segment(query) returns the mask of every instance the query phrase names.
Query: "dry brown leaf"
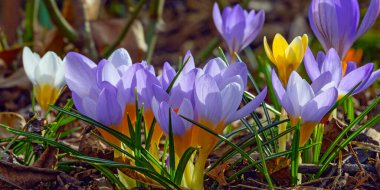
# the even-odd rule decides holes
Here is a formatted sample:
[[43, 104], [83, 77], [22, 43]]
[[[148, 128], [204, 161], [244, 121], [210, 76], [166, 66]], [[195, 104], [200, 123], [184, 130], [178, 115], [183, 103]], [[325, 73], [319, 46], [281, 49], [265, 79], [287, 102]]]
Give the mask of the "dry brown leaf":
[[18, 48], [7, 49], [0, 52], [0, 59], [1, 59], [5, 62], [8, 67], [11, 65], [11, 64], [17, 57], [22, 48], [20, 47], [16, 47]]
[[343, 130], [346, 126], [344, 123], [333, 117], [329, 123], [325, 125], [323, 139], [321, 149], [321, 153], [323, 153], [328, 149], [331, 144], [338, 136]]
[[3, 189], [9, 187], [9, 184], [14, 184], [18, 186], [26, 189], [30, 189], [34, 187], [38, 184], [42, 182], [46, 182], [53, 181], [57, 180], [57, 176], [66, 179], [63, 181], [68, 181], [77, 185], [80, 183], [66, 174], [59, 171], [50, 170], [50, 169], [31, 167], [13, 164], [8, 162], [0, 161], [0, 180], [4, 182], [0, 184], [0, 189]]
[[[0, 114], [0, 123], [4, 125], [8, 126], [15, 129], [22, 129], [26, 123], [24, 117], [17, 113], [11, 112], [3, 112], [1, 113]], [[14, 134], [9, 132], [3, 128], [0, 128], [0, 138], [8, 138], [14, 136]]]
[[221, 185], [226, 186], [224, 185], [228, 185], [228, 182], [226, 181], [225, 174], [226, 169], [229, 167], [229, 163], [227, 162], [225, 162], [217, 166], [209, 172], [207, 174], [208, 176], [216, 181]]
[[[116, 39], [125, 26], [127, 19], [108, 19], [106, 20], [98, 20], [90, 22], [92, 34], [93, 40], [94, 38], [95, 45], [99, 52], [101, 52], [111, 43]], [[126, 36], [120, 43], [118, 47], [122, 47], [127, 49], [133, 61], [143, 60], [142, 59], [144, 55], [147, 50], [147, 46], [144, 35], [144, 31], [141, 21], [135, 20]]]
[[290, 164], [291, 161], [288, 159], [284, 157], [278, 157], [274, 159], [272, 159], [266, 162], [267, 168], [269, 173], [276, 183], [282, 186], [288, 186], [290, 181], [290, 172], [289, 168]]
[[0, 76], [0, 89], [6, 88], [17, 87], [15, 86], [25, 89], [30, 89], [31, 85], [31, 83], [25, 73], [24, 69], [18, 69], [18, 70], [8, 77], [6, 78], [4, 78]]
[[57, 163], [57, 155], [59, 150], [57, 148], [51, 147], [49, 146], [43, 153], [39, 158], [33, 165], [33, 167], [41, 168], [45, 168], [54, 169]]

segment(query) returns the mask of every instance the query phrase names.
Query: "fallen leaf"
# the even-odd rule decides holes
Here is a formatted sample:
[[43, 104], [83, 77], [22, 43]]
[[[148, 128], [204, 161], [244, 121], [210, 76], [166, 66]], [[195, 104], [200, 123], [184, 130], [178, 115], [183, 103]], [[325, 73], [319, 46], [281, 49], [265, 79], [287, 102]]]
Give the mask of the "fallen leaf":
[[0, 59], [4, 60], [4, 61], [9, 68], [11, 64], [14, 60], [16, 60], [17, 57], [22, 48], [20, 47], [16, 47], [18, 48], [6, 49], [0, 52]]
[[228, 182], [226, 181], [225, 174], [226, 169], [230, 166], [229, 162], [225, 162], [217, 166], [209, 172], [207, 174], [208, 176], [216, 181], [221, 185], [226, 186], [224, 185], [228, 185]]
[[25, 89], [30, 89], [31, 85], [31, 83], [25, 73], [24, 69], [18, 69], [18, 70], [8, 77], [4, 78], [5, 77], [0, 76], [0, 89], [15, 87], [17, 86], [18, 87]]
[[[15, 129], [22, 129], [26, 123], [24, 117], [17, 113], [11, 112], [3, 112], [1, 113], [0, 114], [0, 123], [4, 125], [8, 126]], [[14, 134], [9, 132], [5, 129], [4, 128], [0, 128], [0, 138], [6, 138], [13, 137], [14, 135]]]
[[57, 159], [58, 149], [53, 147], [52, 147], [49, 146], [42, 154], [39, 158], [33, 165], [33, 167], [42, 168], [56, 169], [55, 168], [57, 163]]
[[[9, 185], [14, 185], [21, 187], [25, 189], [30, 189], [34, 187], [38, 184], [42, 182], [48, 182], [55, 181], [59, 177], [67, 183], [68, 182], [78, 185], [81, 183], [79, 181], [62, 172], [48, 169], [44, 168], [39, 168], [20, 165], [15, 164], [2, 161], [0, 161], [0, 180], [4, 182], [0, 184], [0, 189], [3, 189], [9, 187]], [[3, 185], [7, 183], [8, 185]]]
[[290, 176], [290, 170], [289, 168], [290, 164], [290, 160], [284, 157], [277, 157], [266, 162], [267, 168], [270, 175], [278, 185], [285, 186], [289, 186], [291, 177]]
[[[113, 43], [125, 26], [127, 19], [108, 19], [106, 20], [98, 20], [90, 22], [92, 34], [95, 44], [96, 48], [101, 52], [111, 43]], [[123, 47], [127, 49], [131, 56], [132, 60], [142, 60], [144, 55], [147, 50], [147, 45], [145, 41], [144, 32], [143, 26], [141, 22], [137, 20], [135, 20], [130, 29], [125, 37], [120, 43], [118, 47]]]

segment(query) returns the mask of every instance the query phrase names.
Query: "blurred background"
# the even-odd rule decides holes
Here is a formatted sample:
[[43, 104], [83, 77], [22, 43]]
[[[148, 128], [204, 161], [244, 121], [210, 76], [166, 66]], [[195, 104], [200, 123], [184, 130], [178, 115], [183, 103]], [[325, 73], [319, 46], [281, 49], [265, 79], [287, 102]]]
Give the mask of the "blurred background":
[[[158, 73], [165, 60], [174, 65], [178, 64], [187, 50], [191, 50], [198, 66], [203, 65], [210, 58], [218, 55], [217, 47], [226, 48], [214, 25], [212, 18], [212, 7], [215, 1], [177, 0], [58, 0], [6, 0], [0, 2], [0, 111], [21, 111], [30, 105], [30, 94], [31, 84], [25, 75], [22, 65], [20, 52], [24, 46], [28, 46], [41, 55], [49, 51], [54, 51], [63, 58], [68, 51], [75, 51], [84, 54], [96, 62], [107, 57], [116, 47], [125, 47], [131, 55], [133, 62], [139, 62], [144, 59], [156, 67]], [[267, 36], [270, 42], [276, 33], [280, 33], [288, 39], [307, 33], [314, 53], [322, 48], [313, 36], [308, 23], [307, 12], [310, 1], [300, 0], [244, 0], [240, 1], [230, 0], [221, 0], [217, 3], [222, 7], [240, 3], [244, 8], [257, 10], [264, 9], [266, 18], [263, 30], [252, 44], [241, 55], [244, 61], [249, 62], [249, 67], [254, 74], [264, 82], [257, 60], [265, 60], [266, 56], [262, 46], [263, 36]], [[364, 52], [362, 63], [373, 62], [377, 63], [380, 59], [380, 21], [378, 18], [376, 25], [354, 44], [354, 48], [361, 48]], [[363, 16], [371, 0], [359, 0]]]

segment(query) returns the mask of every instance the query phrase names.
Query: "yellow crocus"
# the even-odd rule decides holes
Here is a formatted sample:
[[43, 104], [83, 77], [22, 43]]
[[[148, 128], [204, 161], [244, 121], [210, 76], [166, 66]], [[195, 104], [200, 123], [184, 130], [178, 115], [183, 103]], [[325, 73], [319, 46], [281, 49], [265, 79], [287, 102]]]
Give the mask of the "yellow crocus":
[[281, 34], [276, 34], [273, 41], [272, 50], [269, 46], [265, 35], [264, 40], [264, 45], [265, 51], [268, 57], [272, 63], [276, 65], [279, 75], [280, 80], [286, 85], [292, 71], [296, 70], [300, 64], [303, 58], [307, 48], [308, 44], [308, 37], [305, 33], [302, 37], [297, 35], [289, 45]]

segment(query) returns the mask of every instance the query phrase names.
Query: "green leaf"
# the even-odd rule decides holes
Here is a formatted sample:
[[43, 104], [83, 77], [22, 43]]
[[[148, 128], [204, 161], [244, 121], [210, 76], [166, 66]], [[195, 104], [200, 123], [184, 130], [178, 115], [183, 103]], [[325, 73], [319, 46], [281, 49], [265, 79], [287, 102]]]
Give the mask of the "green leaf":
[[378, 97], [357, 117], [338, 135], [330, 146], [324, 154], [320, 160], [319, 163], [320, 164], [324, 163], [327, 158], [329, 155], [337, 145], [351, 129], [364, 119], [364, 118], [380, 101], [380, 97]]
[[174, 183], [180, 185], [183, 177], [184, 172], [189, 161], [195, 151], [199, 150], [199, 148], [189, 147], [184, 153], [181, 158], [178, 165], [176, 170], [175, 172]]
[[299, 147], [300, 131], [301, 119], [299, 119], [298, 123], [297, 123], [293, 137], [291, 152], [291, 181], [292, 185], [296, 185], [298, 180], [298, 171], [299, 159], [301, 152], [299, 151]]
[[175, 176], [175, 170], [176, 172], [175, 165], [175, 158], [174, 141], [172, 127], [171, 112], [171, 108], [169, 108], [169, 141], [169, 170], [171, 177], [172, 180], [174, 180]]

